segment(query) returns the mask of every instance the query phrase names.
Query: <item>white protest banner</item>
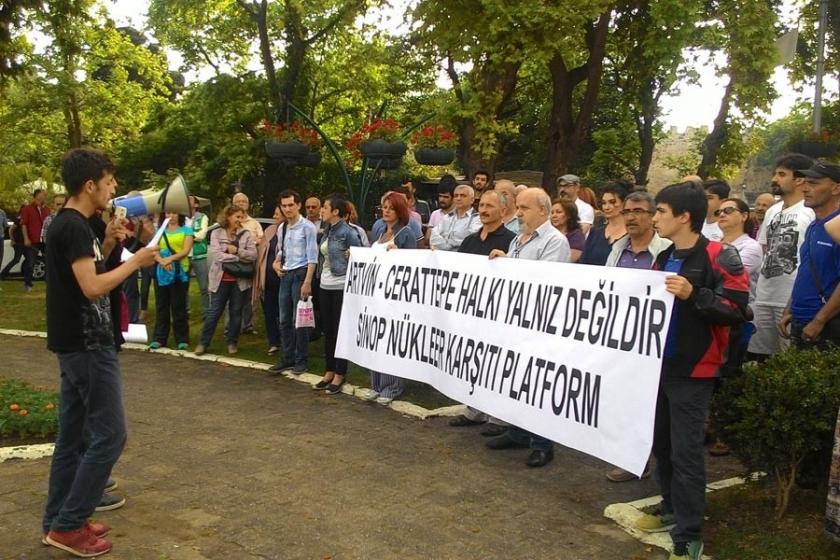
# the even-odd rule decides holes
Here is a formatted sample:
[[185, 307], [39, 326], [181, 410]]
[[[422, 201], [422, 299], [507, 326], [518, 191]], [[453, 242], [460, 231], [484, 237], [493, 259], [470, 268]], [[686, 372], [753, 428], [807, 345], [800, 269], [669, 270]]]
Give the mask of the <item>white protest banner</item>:
[[651, 450], [655, 408], [661, 364], [674, 297], [665, 291], [665, 273], [648, 271], [488, 257], [439, 251], [407, 250], [379, 251], [353, 247], [348, 270], [336, 355], [371, 369], [430, 384], [449, 397], [532, 432], [597, 457], [641, 475]]

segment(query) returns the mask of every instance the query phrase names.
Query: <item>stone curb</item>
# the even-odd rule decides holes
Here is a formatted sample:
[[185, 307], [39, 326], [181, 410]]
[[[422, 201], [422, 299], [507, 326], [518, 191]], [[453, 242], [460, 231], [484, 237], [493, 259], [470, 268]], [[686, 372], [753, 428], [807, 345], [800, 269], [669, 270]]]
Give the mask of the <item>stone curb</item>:
[[[653, 533], [646, 533], [636, 528], [636, 523], [643, 514], [643, 509], [660, 503], [662, 499], [661, 494], [626, 503], [609, 504], [604, 511], [604, 516], [614, 521], [624, 531], [643, 543], [659, 547], [671, 552], [674, 547], [669, 532]], [[706, 493], [744, 484], [747, 480], [739, 476], [710, 483], [706, 485]], [[754, 473], [753, 478], [764, 477], [764, 473]], [[705, 560], [712, 560], [711, 556], [703, 555]]]
[[[265, 363], [211, 354], [196, 356], [192, 351], [176, 350], [168, 348], [162, 348], [152, 351], [145, 345], [133, 343], [124, 343], [123, 348], [129, 350], [149, 352], [198, 360], [225, 364], [233, 367], [248, 368], [253, 370], [268, 371], [271, 366]], [[410, 402], [404, 401], [394, 401], [387, 406], [400, 414], [425, 420], [429, 418], [440, 416], [454, 416], [465, 413], [466, 407], [462, 405], [454, 405], [430, 410]], [[0, 448], [0, 462], [13, 458], [37, 458], [52, 455], [52, 444], [44, 444], [50, 447], [49, 451], [32, 451], [32, 453], [44, 453], [40, 455], [28, 456], [28, 448], [44, 447], [43, 445]], [[321, 380], [321, 376], [305, 372], [297, 375], [288, 372], [280, 374], [287, 378], [312, 386]], [[370, 393], [370, 389], [345, 383], [341, 390], [343, 394], [366, 400]], [[10, 329], [0, 329], [0, 335], [46, 338], [45, 332]], [[6, 457], [4, 452], [13, 453], [9, 450], [17, 450], [18, 455]]]

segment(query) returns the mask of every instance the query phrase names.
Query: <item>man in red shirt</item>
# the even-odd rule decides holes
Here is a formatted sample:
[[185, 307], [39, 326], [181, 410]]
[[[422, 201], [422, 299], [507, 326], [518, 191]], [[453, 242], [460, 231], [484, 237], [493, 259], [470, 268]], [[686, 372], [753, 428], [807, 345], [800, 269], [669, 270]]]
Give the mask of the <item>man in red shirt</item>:
[[51, 213], [45, 205], [46, 193], [41, 189], [36, 189], [33, 194], [33, 201], [21, 209], [20, 220], [24, 243], [24, 260], [22, 268], [24, 283], [24, 291], [32, 291], [32, 278], [35, 259], [41, 247], [41, 233], [44, 221]]

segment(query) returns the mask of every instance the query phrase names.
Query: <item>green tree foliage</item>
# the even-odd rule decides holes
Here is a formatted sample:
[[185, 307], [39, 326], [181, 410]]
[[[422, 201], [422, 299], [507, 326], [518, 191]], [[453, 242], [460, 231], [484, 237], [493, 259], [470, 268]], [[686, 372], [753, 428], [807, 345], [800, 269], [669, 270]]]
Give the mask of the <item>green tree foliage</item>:
[[737, 145], [743, 142], [742, 130], [745, 126], [756, 122], [761, 111], [766, 110], [777, 95], [769, 79], [777, 60], [775, 45], [777, 17], [770, 3], [765, 0], [752, 0], [745, 2], [737, 0], [712, 0], [709, 7], [715, 18], [707, 22], [701, 37], [701, 45], [713, 51], [722, 50], [727, 56], [726, 66], [717, 69], [719, 74], [728, 76], [728, 82], [712, 129], [701, 145], [701, 161], [697, 171], [699, 176], [722, 175], [724, 167], [741, 164], [746, 148]]

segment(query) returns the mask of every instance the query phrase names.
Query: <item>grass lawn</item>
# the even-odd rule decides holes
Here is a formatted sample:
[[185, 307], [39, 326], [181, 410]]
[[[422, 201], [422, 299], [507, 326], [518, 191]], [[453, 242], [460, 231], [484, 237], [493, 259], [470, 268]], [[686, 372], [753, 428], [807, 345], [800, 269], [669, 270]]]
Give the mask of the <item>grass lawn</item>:
[[708, 494], [707, 521], [705, 529], [706, 552], [716, 560], [840, 560], [840, 545], [830, 539], [823, 530], [827, 491], [825, 487], [815, 490], [802, 490], [794, 488], [788, 513], [779, 523], [774, 521], [775, 490], [765, 480], [758, 483], [725, 489]]
[[[34, 331], [46, 331], [45, 298], [45, 283], [36, 282], [32, 291], [27, 293], [21, 291], [22, 285], [21, 280], [8, 280], [0, 282], [0, 328], [15, 329]], [[267, 346], [262, 309], [255, 309], [255, 326], [259, 335], [240, 335], [238, 358], [273, 364], [277, 362], [277, 355], [270, 356], [266, 354]], [[435, 408], [455, 403], [428, 385], [407, 380], [405, 394], [400, 398], [427, 408]], [[190, 334], [191, 350], [197, 344], [201, 329], [200, 309], [201, 305], [197, 282], [190, 282]], [[309, 344], [309, 372], [319, 375], [323, 374], [325, 367], [323, 338]], [[368, 371], [351, 363], [348, 373], [348, 381], [354, 385], [368, 387], [369, 383]], [[226, 355], [226, 346], [223, 333], [223, 324], [220, 320], [209, 349], [210, 353]], [[146, 322], [150, 337], [153, 333], [154, 317], [154, 288], [150, 290], [149, 316]], [[169, 346], [175, 348], [174, 338], [170, 332]]]

